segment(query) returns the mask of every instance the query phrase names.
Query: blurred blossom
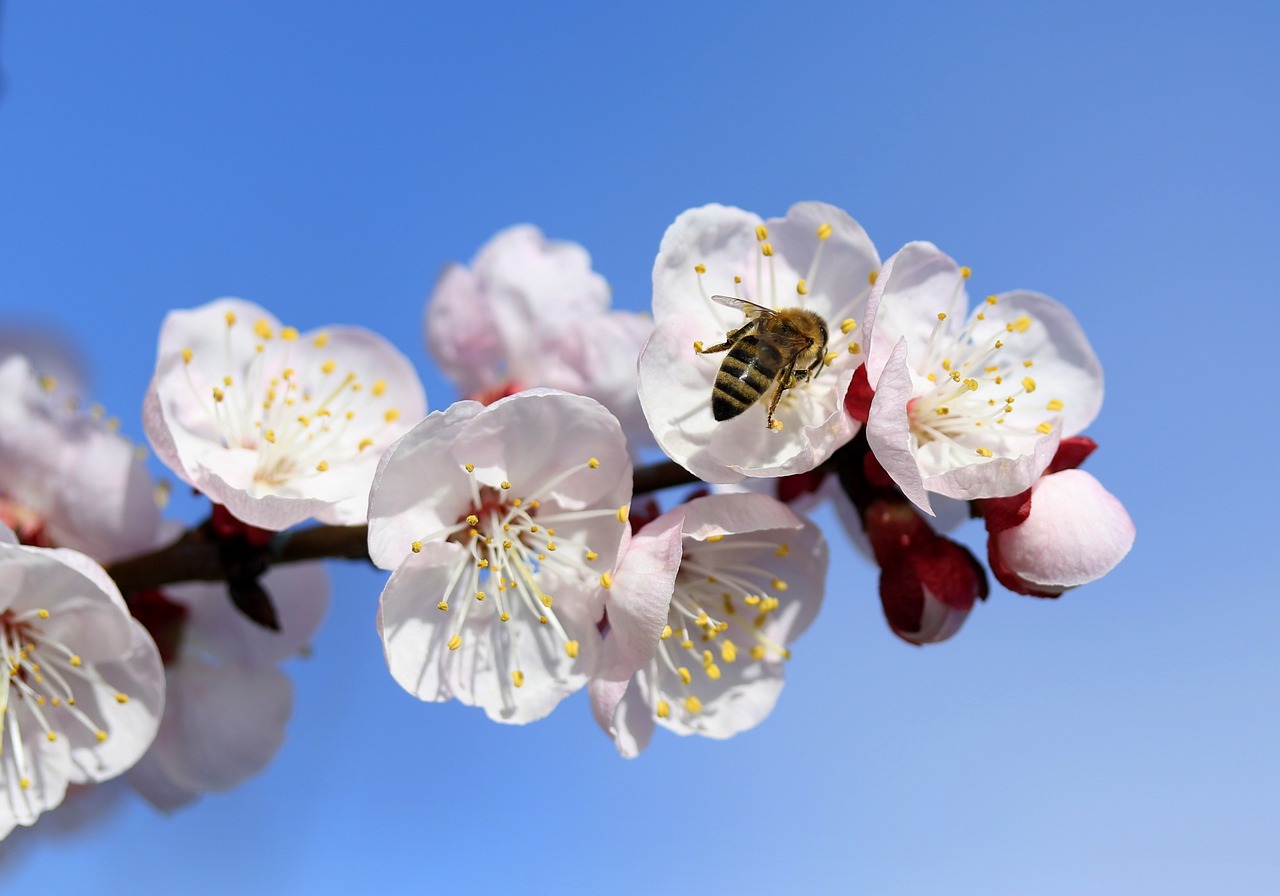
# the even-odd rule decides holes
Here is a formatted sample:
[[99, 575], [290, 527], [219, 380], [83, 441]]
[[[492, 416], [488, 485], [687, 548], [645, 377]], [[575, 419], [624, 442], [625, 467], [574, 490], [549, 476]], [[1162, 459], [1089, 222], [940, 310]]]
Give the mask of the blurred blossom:
[[328, 606], [329, 586], [323, 563], [275, 566], [262, 577], [262, 584], [271, 596], [280, 618], [280, 632], [252, 623], [231, 604], [224, 583], [192, 583], [170, 586], [163, 593], [130, 596], [130, 607], [150, 627], [165, 654], [165, 641], [173, 652], [166, 656], [167, 703], [154, 745], [128, 774], [129, 783], [157, 808], [170, 812], [197, 799], [204, 792], [229, 790], [264, 769], [283, 744], [286, 725], [292, 711], [293, 688], [290, 679], [276, 666], [303, 650], [317, 631]]
[[1023, 291], [992, 295], [968, 314], [964, 284], [970, 273], [929, 243], [910, 243], [887, 261], [873, 292], [874, 320], [870, 326], [867, 377], [874, 390], [867, 422], [867, 440], [882, 465], [910, 501], [931, 514], [930, 492], [963, 500], [1018, 494], [1030, 486], [1052, 460], [1060, 439], [1078, 433], [1094, 419], [1103, 399], [1102, 369], [1078, 324], [1066, 309], [1044, 295]]
[[73, 400], [86, 394], [86, 382], [85, 363], [68, 338], [54, 329], [5, 320], [0, 322], [0, 364], [15, 356], [24, 356], [39, 377], [43, 387], [48, 392]]
[[678, 733], [724, 739], [755, 726], [770, 714], [783, 686], [783, 663], [792, 656], [788, 645], [809, 626], [821, 606], [827, 565], [827, 546], [818, 528], [775, 500], [762, 494], [741, 493], [704, 496], [671, 510], [637, 533], [619, 567], [609, 606], [609, 622], [600, 669], [590, 685], [593, 713], [624, 756], [633, 757], [647, 747], [656, 723]]
[[605, 279], [592, 270], [590, 257], [584, 247], [571, 242], [549, 240], [533, 225], [518, 225], [499, 232], [476, 254], [469, 267], [450, 263], [441, 273], [425, 309], [425, 336], [430, 353], [467, 398], [487, 404], [530, 387], [548, 387], [587, 396], [604, 404], [619, 420], [631, 441], [653, 442], [639, 407], [636, 385], [636, 367], [639, 350], [653, 329], [649, 315], [610, 310], [610, 289]]
[[155, 645], [142, 626], [129, 615], [119, 591], [100, 566], [79, 552], [19, 545], [12, 531], [0, 526], [0, 658], [8, 669], [0, 694], [0, 837], [17, 825], [28, 825], [62, 801], [68, 785], [106, 781], [126, 771], [147, 750], [155, 735], [164, 703], [163, 667]]
[[618, 421], [595, 400], [552, 390], [531, 389], [486, 406], [467, 400], [430, 415], [395, 445], [380, 464], [370, 498], [369, 551], [377, 566], [395, 570], [381, 597], [378, 624], [391, 674], [404, 688], [424, 701], [457, 700], [482, 707], [495, 722], [525, 723], [545, 716], [566, 696], [581, 687], [592, 670], [600, 637], [596, 628], [627, 527], [633, 470]]
[[144, 465], [144, 450], [118, 433], [116, 421], [105, 418], [99, 407], [81, 414], [43, 380], [25, 356], [14, 356], [0, 363], [0, 521], [15, 530], [23, 543], [73, 548], [106, 563], [156, 546], [160, 528], [156, 486]]
[[[842, 210], [820, 202], [794, 204], [785, 218], [765, 220], [740, 209], [713, 204], [686, 211], [666, 230], [654, 268], [654, 309], [656, 328], [640, 357], [640, 400], [657, 441], [670, 457], [707, 482], [730, 483], [749, 477], [778, 477], [810, 471], [851, 438], [860, 426], [843, 409], [843, 398], [862, 359], [868, 297], [880, 263], [874, 247], [861, 226]], [[777, 381], [741, 414], [718, 422], [713, 416], [711, 395], [726, 352], [701, 353], [694, 347], [712, 347], [749, 320], [741, 311], [713, 301], [715, 295], [738, 298], [774, 310], [796, 308], [814, 312], [826, 322], [827, 348], [814, 376], [799, 380], [783, 393], [774, 415], [776, 429], [767, 428], [767, 412]]]
[[385, 338], [356, 327], [333, 327], [303, 334], [280, 323], [260, 306], [228, 297], [193, 310], [170, 312], [162, 326], [156, 371], [144, 405], [144, 427], [158, 457], [180, 477], [245, 522], [265, 529], [280, 530], [312, 517], [327, 523], [349, 525], [365, 522], [369, 487], [381, 453], [425, 413], [425, 394], [413, 366]]

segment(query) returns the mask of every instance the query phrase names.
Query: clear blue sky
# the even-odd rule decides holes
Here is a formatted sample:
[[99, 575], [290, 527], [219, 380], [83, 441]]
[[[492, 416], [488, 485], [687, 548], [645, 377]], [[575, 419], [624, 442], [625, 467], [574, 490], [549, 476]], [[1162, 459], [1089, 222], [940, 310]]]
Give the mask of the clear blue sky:
[[1263, 393], [1274, 380], [1280, 83], [1274, 40], [1280, 16], [1271, 4], [953, 4], [755, 3], [562, 4], [9, 2], [0, 23], [0, 317], [65, 327], [87, 355], [95, 394], [140, 439], [139, 409], [164, 311], [230, 294], [260, 302], [297, 327], [356, 322], [386, 333], [421, 367], [433, 408], [455, 397], [430, 367], [419, 335], [422, 303], [442, 262], [468, 258], [494, 230], [524, 220], [587, 246], [623, 308], [647, 308], [652, 261], [665, 226], [683, 209], [714, 200], [777, 216], [798, 199], [824, 199], [850, 210], [886, 256], [908, 239], [931, 239], [974, 271], [974, 293], [1032, 287], [1072, 307], [1106, 368], [1108, 391], [1088, 468], [1127, 503], [1139, 530], [1134, 552], [1108, 579], [1048, 603], [996, 591], [951, 643], [919, 651], [892, 638], [880, 618], [873, 569], [854, 557], [828, 515], [835, 556], [823, 615], [798, 645], [778, 710], [760, 729], [723, 744], [661, 735], [638, 761], [619, 760], [578, 695], [545, 721], [519, 730], [490, 724], [477, 709], [416, 703], [387, 674], [372, 621], [382, 574], [335, 566], [333, 611], [308, 660], [293, 663], [298, 703], [285, 750], [262, 777], [168, 819], [133, 799], [106, 825], [6, 852], [0, 888], [116, 893], [543, 892], [861, 892], [879, 894], [1272, 893], [1280, 876], [1280, 703], [1274, 463], [1277, 424]]

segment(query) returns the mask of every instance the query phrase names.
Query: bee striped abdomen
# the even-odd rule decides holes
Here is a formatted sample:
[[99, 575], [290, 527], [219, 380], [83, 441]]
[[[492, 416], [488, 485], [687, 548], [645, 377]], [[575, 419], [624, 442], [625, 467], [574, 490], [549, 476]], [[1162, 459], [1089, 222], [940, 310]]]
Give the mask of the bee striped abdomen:
[[[717, 421], [724, 421], [738, 416], [763, 396], [774, 382], [777, 376], [777, 371], [762, 361], [760, 341], [756, 335], [748, 335], [739, 339], [728, 352], [716, 375], [712, 397], [713, 418]], [[776, 354], [767, 350], [766, 354]]]

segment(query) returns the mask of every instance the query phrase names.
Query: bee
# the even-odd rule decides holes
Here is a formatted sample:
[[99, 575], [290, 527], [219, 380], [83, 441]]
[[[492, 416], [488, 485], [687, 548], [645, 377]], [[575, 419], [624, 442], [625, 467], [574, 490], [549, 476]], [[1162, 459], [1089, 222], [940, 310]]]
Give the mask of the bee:
[[706, 348], [695, 346], [699, 354], [711, 354], [729, 350], [716, 375], [711, 399], [713, 416], [717, 422], [737, 417], [758, 401], [776, 384], [767, 412], [767, 429], [778, 429], [773, 416], [783, 392], [817, 374], [823, 365], [828, 343], [828, 327], [822, 317], [814, 312], [798, 308], [771, 309], [736, 297], [716, 295], [711, 299], [721, 305], [742, 310], [750, 318], [744, 325], [727, 334], [725, 342]]

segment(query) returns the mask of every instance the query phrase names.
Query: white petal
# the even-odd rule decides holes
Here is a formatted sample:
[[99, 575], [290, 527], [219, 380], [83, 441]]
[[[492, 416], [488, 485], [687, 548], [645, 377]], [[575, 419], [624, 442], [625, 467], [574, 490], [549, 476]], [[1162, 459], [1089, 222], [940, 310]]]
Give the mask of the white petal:
[[913, 446], [908, 412], [913, 386], [907, 363], [908, 345], [906, 338], [900, 338], [882, 368], [882, 372], [877, 380], [866, 429], [868, 443], [877, 460], [909, 500], [928, 514], [933, 514]]

